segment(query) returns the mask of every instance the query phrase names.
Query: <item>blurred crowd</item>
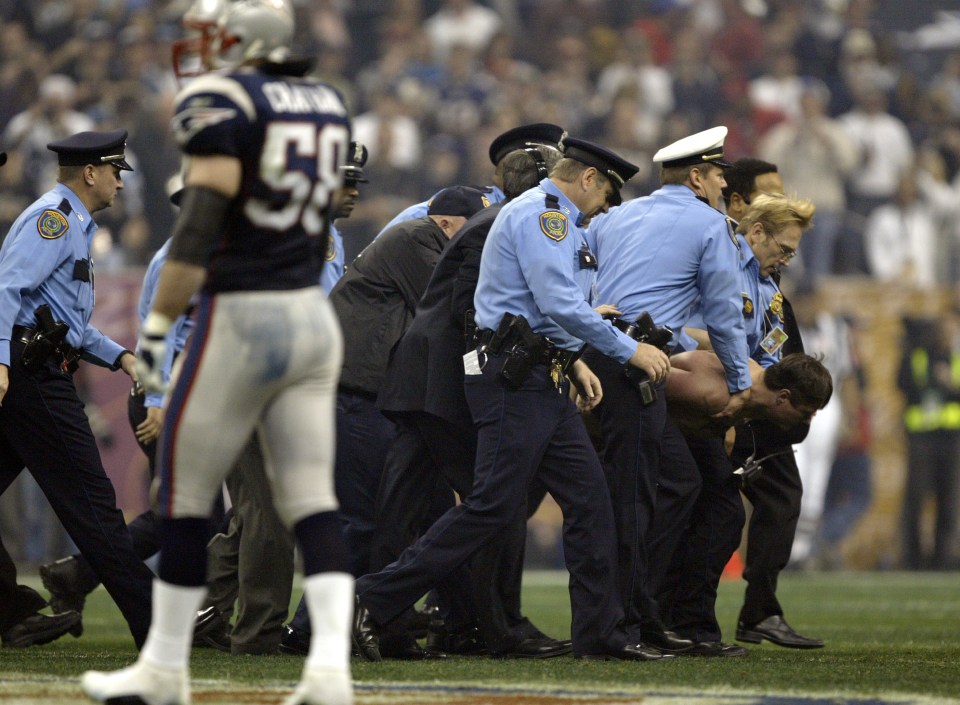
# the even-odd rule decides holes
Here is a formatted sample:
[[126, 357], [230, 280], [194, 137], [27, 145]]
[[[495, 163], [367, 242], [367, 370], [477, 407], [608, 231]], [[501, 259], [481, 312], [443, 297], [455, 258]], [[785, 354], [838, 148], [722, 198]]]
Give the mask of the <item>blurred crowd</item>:
[[[652, 152], [679, 137], [721, 123], [730, 129], [726, 147], [731, 157], [756, 156], [778, 164], [788, 189], [817, 202], [818, 217], [793, 274], [806, 287], [825, 274], [867, 274], [924, 288], [958, 279], [957, 176], [960, 162], [960, 40], [932, 1], [905, 5], [884, 0], [410, 0], [298, 0], [298, 51], [317, 58], [316, 73], [342, 89], [352, 110], [356, 138], [370, 146], [370, 183], [349, 227], [357, 250], [401, 208], [453, 183], [488, 183], [486, 149], [492, 137], [513, 125], [536, 121], [555, 122], [574, 134], [609, 146], [642, 167], [627, 196], [649, 192], [657, 185]], [[83, 129], [126, 127], [135, 170], [118, 205], [106, 213], [97, 252], [100, 266], [143, 264], [167, 236], [173, 215], [165, 199], [165, 183], [180, 165], [167, 127], [177, 84], [170, 67], [170, 43], [183, 34], [180, 22], [189, 0], [41, 0], [23, 3], [0, 1], [0, 121], [3, 147], [12, 154], [0, 188], [0, 227], [4, 232], [21, 208], [51, 185], [54, 171], [47, 142]]]

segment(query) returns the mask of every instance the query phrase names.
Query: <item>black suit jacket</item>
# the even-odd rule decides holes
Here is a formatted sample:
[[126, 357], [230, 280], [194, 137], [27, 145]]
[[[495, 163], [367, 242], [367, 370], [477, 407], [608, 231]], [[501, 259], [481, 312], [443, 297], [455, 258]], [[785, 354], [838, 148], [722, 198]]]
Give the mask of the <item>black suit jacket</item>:
[[344, 360], [339, 386], [376, 396], [382, 382], [391, 352], [413, 319], [416, 306], [426, 288], [435, 265], [448, 242], [446, 235], [430, 217], [425, 217], [401, 222], [381, 234], [356, 257], [331, 292], [329, 298], [339, 318], [344, 340]]
[[462, 357], [465, 351], [464, 322], [466, 314], [473, 311], [473, 300], [478, 278], [483, 245], [502, 203], [483, 209], [470, 219], [445, 248], [434, 270], [423, 296], [417, 306], [414, 320], [394, 350], [378, 398], [378, 407], [388, 415], [394, 411], [425, 411], [462, 427], [471, 428], [473, 424], [464, 394], [464, 370]]

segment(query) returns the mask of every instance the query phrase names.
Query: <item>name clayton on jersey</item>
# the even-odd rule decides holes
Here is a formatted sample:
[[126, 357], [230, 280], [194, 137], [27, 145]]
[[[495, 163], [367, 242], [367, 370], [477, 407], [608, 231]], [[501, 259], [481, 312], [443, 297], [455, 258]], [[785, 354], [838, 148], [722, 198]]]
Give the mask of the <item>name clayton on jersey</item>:
[[283, 82], [269, 82], [262, 86], [263, 93], [269, 102], [273, 110], [279, 113], [321, 113], [342, 116], [346, 114], [345, 107], [335, 91], [326, 86], [318, 85], [293, 85]]

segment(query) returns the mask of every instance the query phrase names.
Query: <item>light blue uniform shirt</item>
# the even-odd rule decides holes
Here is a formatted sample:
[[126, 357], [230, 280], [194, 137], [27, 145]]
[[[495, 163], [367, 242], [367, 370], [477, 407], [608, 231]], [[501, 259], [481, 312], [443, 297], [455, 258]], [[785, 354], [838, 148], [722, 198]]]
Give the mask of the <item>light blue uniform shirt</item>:
[[[594, 311], [590, 302], [590, 294], [594, 281], [594, 269], [580, 267], [580, 251], [586, 244], [584, 232], [579, 226], [583, 215], [552, 181], [545, 179], [539, 185], [507, 203], [496, 218], [484, 245], [475, 297], [475, 318], [478, 328], [496, 330], [505, 312], [524, 316], [535, 332], [547, 337], [557, 346], [566, 350], [579, 350], [585, 342], [614, 359], [626, 364], [638, 345]], [[557, 207], [546, 206], [547, 193], [557, 197]]]
[[[741, 294], [742, 308], [748, 347], [752, 358], [765, 367], [779, 361], [779, 354], [771, 355], [759, 346], [766, 333], [777, 325], [781, 325], [780, 320], [772, 318], [768, 309], [774, 293], [777, 289], [770, 278], [760, 277], [760, 264], [743, 235], [738, 233], [736, 237], [739, 248], [739, 269], [741, 281]], [[702, 309], [698, 300], [687, 326], [705, 328]], [[774, 291], [764, 295], [764, 283], [774, 286]], [[769, 328], [765, 328], [765, 320], [774, 324]]]
[[[418, 218], [425, 217], [428, 213], [429, 204], [437, 194], [434, 194], [431, 198], [423, 202], [412, 205], [403, 210], [397, 215], [375, 236], [378, 237], [393, 226], [401, 222]], [[488, 200], [490, 205], [501, 203], [506, 200], [506, 196], [500, 188], [493, 185], [480, 188]]]
[[75, 348], [82, 348], [85, 361], [111, 368], [125, 349], [89, 324], [95, 301], [92, 261], [89, 267], [89, 282], [84, 282], [74, 278], [76, 260], [90, 260], [90, 248], [97, 225], [79, 198], [71, 189], [60, 183], [29, 206], [14, 222], [0, 249], [0, 364], [10, 365], [10, 339], [14, 325], [36, 328], [35, 310], [44, 303], [49, 304], [54, 320], [61, 320], [70, 326], [64, 342]]
[[[784, 320], [782, 304], [782, 295], [777, 285], [771, 277], [759, 277], [759, 299], [761, 303], [758, 313], [761, 319], [761, 328], [760, 341], [772, 330], [778, 327], [784, 329]], [[751, 352], [754, 359], [763, 367], [767, 367], [780, 361], [782, 357], [782, 348], [778, 348], [772, 355], [762, 348], [751, 346]], [[779, 305], [773, 306], [774, 297], [779, 294]]]
[[699, 296], [706, 326], [716, 353], [724, 365], [729, 392], [734, 393], [750, 387], [749, 356], [741, 302], [738, 251], [730, 237], [725, 216], [696, 197], [692, 190], [682, 185], [666, 185], [648, 196], [627, 202], [594, 219], [590, 227], [597, 244], [599, 267], [597, 277], [598, 301], [616, 305], [625, 320], [633, 321], [646, 310], [658, 326], [670, 326], [675, 333], [674, 344], [678, 343], [678, 335], [689, 320]]
[[335, 225], [331, 224], [328, 239], [328, 244], [323, 267], [320, 278], [320, 286], [328, 295], [343, 275], [345, 267], [345, 257], [343, 247], [343, 237]]
[[[141, 327], [145, 318], [152, 308], [161, 269], [168, 255], [172, 239], [168, 239], [152, 258], [145, 273], [138, 305], [138, 315]], [[165, 336], [166, 342], [166, 350], [164, 359], [161, 366], [161, 377], [166, 387], [169, 382], [175, 355], [184, 349], [188, 337], [194, 326], [193, 320], [184, 314], [177, 318]], [[163, 392], [146, 393], [145, 406], [151, 407], [162, 407]], [[139, 347], [136, 352], [139, 356]]]

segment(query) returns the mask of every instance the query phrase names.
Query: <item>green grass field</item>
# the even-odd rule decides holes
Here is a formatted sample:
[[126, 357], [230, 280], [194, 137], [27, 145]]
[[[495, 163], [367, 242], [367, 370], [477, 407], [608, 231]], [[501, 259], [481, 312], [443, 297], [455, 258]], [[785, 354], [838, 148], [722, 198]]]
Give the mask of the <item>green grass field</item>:
[[[789, 705], [796, 703], [960, 703], [960, 573], [789, 573], [782, 576], [780, 595], [790, 621], [798, 630], [826, 639], [826, 649], [807, 651], [786, 650], [769, 644], [750, 647], [747, 659], [680, 658], [658, 663], [578, 662], [569, 657], [540, 661], [498, 661], [481, 658], [459, 658], [423, 663], [387, 661], [381, 663], [353, 662], [358, 703], [447, 703], [545, 705], [549, 703], [586, 702], [607, 705], [705, 703]], [[78, 640], [68, 636], [48, 645], [23, 650], [5, 649], [0, 653], [0, 703], [71, 705], [86, 702], [76, 685], [78, 675], [88, 669], [114, 669], [134, 660], [135, 649], [117, 610], [101, 587], [89, 598], [84, 615], [85, 635]], [[298, 678], [303, 658], [287, 656], [235, 657], [210, 650], [195, 650], [191, 663], [195, 703], [279, 703]], [[569, 634], [569, 609], [563, 574], [534, 572], [525, 578], [524, 606], [527, 614], [544, 630], [556, 636]], [[722, 582], [718, 611], [727, 641], [732, 639], [743, 586], [741, 581]]]

